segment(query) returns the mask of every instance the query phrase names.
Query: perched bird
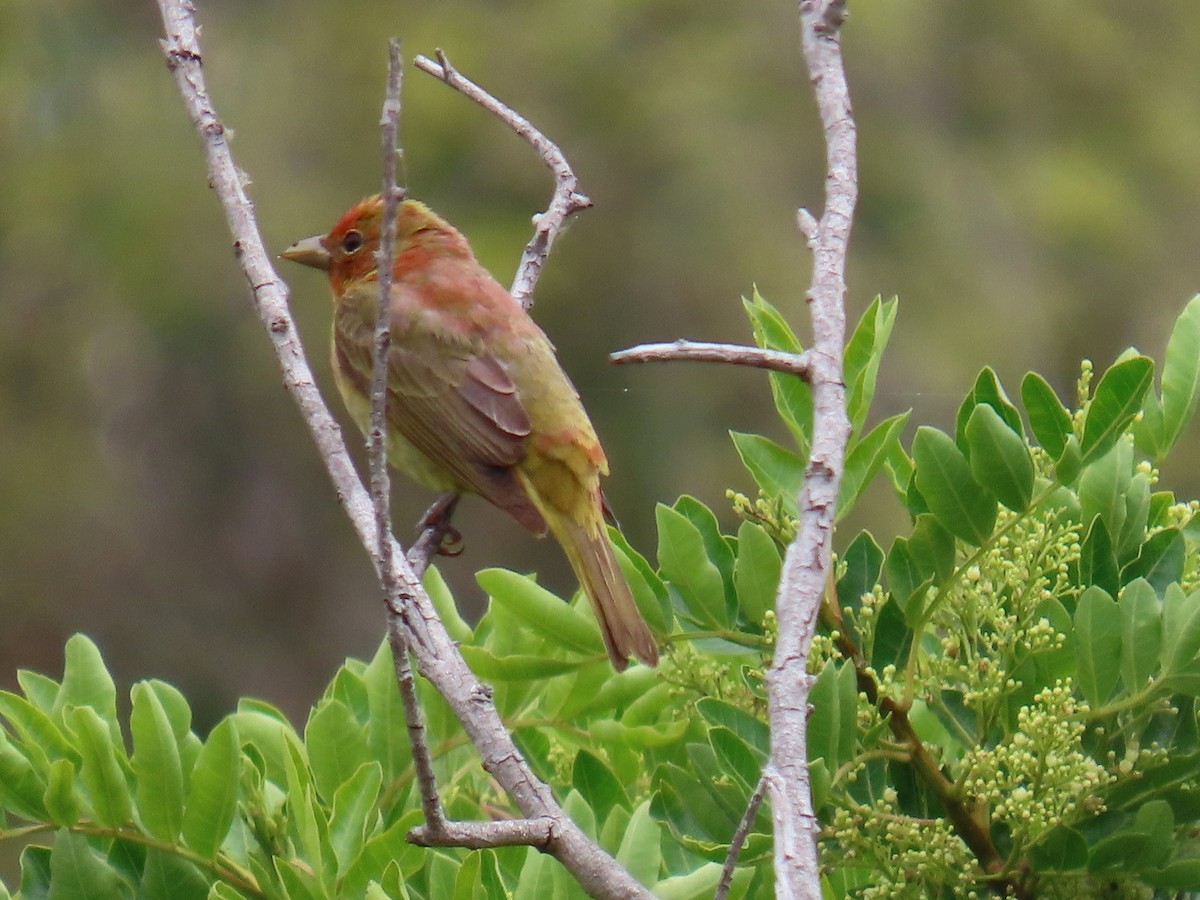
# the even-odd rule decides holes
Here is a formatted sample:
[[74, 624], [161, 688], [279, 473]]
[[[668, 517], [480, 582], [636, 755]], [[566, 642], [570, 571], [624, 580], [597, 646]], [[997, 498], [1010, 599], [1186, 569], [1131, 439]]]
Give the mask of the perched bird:
[[[652, 667], [658, 661], [658, 647], [633, 599], [606, 532], [599, 478], [609, 472], [606, 457], [575, 389], [558, 364], [551, 342], [516, 300], [478, 263], [464, 235], [422, 203], [405, 199], [398, 208], [393, 279], [389, 298], [391, 343], [388, 378], [389, 463], [435, 490], [477, 493], [539, 536], [549, 531], [561, 545], [593, 607], [613, 666], [623, 671], [630, 656]], [[333, 293], [333, 372], [351, 417], [365, 433], [369, 426], [374, 327], [379, 303], [376, 255], [381, 239], [383, 202], [377, 195], [361, 201], [344, 214], [328, 234], [299, 241], [282, 254], [284, 258], [326, 271]]]

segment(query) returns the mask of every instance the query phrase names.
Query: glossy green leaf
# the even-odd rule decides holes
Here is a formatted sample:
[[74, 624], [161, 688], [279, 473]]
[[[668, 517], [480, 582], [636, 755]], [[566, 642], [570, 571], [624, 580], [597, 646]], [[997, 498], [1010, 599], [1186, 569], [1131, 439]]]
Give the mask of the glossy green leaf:
[[362, 764], [356, 772], [338, 788], [333, 797], [329, 826], [329, 840], [337, 862], [337, 872], [343, 875], [358, 857], [366, 837], [373, 831], [378, 815], [376, 811], [382, 780], [382, 769], [377, 761], [373, 760]]
[[82, 763], [80, 777], [87, 790], [93, 816], [103, 825], [116, 826], [125, 824], [132, 820], [132, 800], [127, 782], [118, 758], [118, 749], [114, 744], [106, 721], [90, 706], [72, 708], [67, 715], [68, 724], [75, 736]]
[[339, 787], [351, 778], [370, 757], [366, 727], [361, 724], [345, 704], [336, 700], [321, 700], [311, 713], [305, 729], [305, 745], [314, 782], [320, 796], [329, 803]]
[[395, 665], [390, 643], [384, 639], [362, 675], [367, 695], [368, 716], [367, 721], [367, 740], [370, 758], [379, 762], [383, 767], [384, 780], [390, 782], [407, 770], [411, 763], [411, 753], [406, 720], [397, 685]]
[[740, 616], [743, 620], [756, 625], [761, 625], [767, 612], [773, 609], [782, 566], [782, 559], [778, 546], [765, 529], [753, 522], [743, 520], [738, 531], [738, 549], [734, 569], [734, 580]]
[[1063, 872], [1082, 869], [1087, 863], [1088, 855], [1088, 843], [1081, 833], [1071, 828], [1059, 825], [1049, 831], [1034, 847], [1031, 855], [1039, 870]]
[[660, 830], [650, 813], [650, 801], [644, 801], [633, 811], [616, 856], [618, 862], [636, 879], [644, 884], [653, 884], [657, 879], [662, 861], [660, 845]]
[[1021, 382], [1021, 396], [1032, 432], [1040, 445], [1056, 460], [1060, 458], [1065, 448], [1067, 437], [1073, 433], [1071, 416], [1061, 403], [1051, 386], [1038, 373], [1028, 372]]
[[703, 698], [696, 702], [696, 710], [711, 725], [725, 727], [742, 739], [758, 756], [760, 764], [765, 762], [769, 753], [769, 730], [767, 724], [749, 713], [724, 701], [709, 697]]
[[843, 366], [843, 378], [847, 388], [847, 412], [851, 422], [852, 434], [856, 436], [861, 432], [874, 398], [879, 367], [895, 321], [898, 303], [895, 298], [883, 303], [878, 295], [864, 312], [846, 345]]
[[114, 683], [95, 644], [85, 636], [76, 633], [66, 643], [63, 681], [55, 699], [53, 717], [60, 718], [68, 707], [90, 707], [102, 718], [114, 740], [120, 740], [120, 730], [116, 716], [116, 691]]
[[179, 835], [182, 824], [185, 793], [185, 783], [179, 751], [171, 723], [157, 693], [145, 681], [134, 685], [131, 693], [133, 702], [130, 724], [134, 750], [132, 764], [136, 780], [139, 817], [150, 834], [168, 843], [173, 843]]
[[1099, 515], [1092, 520], [1081, 546], [1079, 564], [1079, 586], [1093, 586], [1103, 589], [1111, 596], [1118, 592], [1120, 583], [1120, 574], [1117, 561], [1107, 527]]
[[965, 457], [949, 436], [939, 430], [923, 426], [918, 429], [913, 441], [912, 453], [916, 468], [915, 475], [916, 483], [934, 516], [950, 533], [977, 547], [990, 537], [997, 513], [997, 501], [974, 480]]
[[84, 836], [61, 829], [56, 833], [50, 861], [50, 883], [49, 900], [118, 900], [134, 897], [133, 887], [120, 876], [88, 842]]
[[75, 825], [79, 818], [82, 805], [82, 801], [77, 788], [76, 771], [74, 765], [66, 758], [57, 760], [51, 764], [47, 776], [47, 785], [44, 797], [44, 803], [50, 822], [61, 827]]
[[849, 448], [839, 489], [836, 517], [840, 520], [855, 507], [864, 492], [899, 445], [899, 439], [908, 421], [911, 410], [880, 421], [867, 435], [856, 441], [852, 441]]
[[610, 767], [597, 756], [584, 748], [576, 754], [572, 770], [572, 786], [587, 803], [598, 819], [606, 818], [614, 806], [630, 807], [629, 798], [622, 784]]
[[847, 663], [839, 667], [833, 660], [822, 668], [810, 692], [809, 701], [812, 710], [808, 724], [808, 751], [810, 759], [823, 758], [830, 769], [835, 770], [851, 758], [856, 737], [857, 685], [853, 666]]
[[1084, 469], [1079, 481], [1079, 497], [1082, 521], [1091, 522], [1095, 516], [1100, 516], [1106, 525], [1108, 534], [1112, 539], [1121, 534], [1126, 512], [1125, 495], [1129, 488], [1132, 475], [1132, 442], [1123, 440], [1113, 445], [1109, 452], [1098, 458]]
[[1074, 643], [1077, 665], [1077, 682], [1086, 700], [1094, 707], [1102, 706], [1110, 696], [1120, 673], [1122, 634], [1122, 621], [1117, 603], [1102, 589], [1091, 586], [1080, 596], [1074, 618]]
[[1028, 508], [1032, 495], [1034, 480], [1033, 463], [1024, 440], [989, 404], [979, 404], [971, 413], [965, 426], [965, 436], [969, 451], [969, 466], [974, 479], [989, 490], [999, 501], [1013, 511], [1022, 512]]
[[1122, 629], [1121, 650], [1121, 674], [1127, 691], [1131, 693], [1140, 690], [1158, 666], [1162, 643], [1162, 624], [1158, 606], [1158, 599], [1153, 587], [1146, 580], [1139, 578], [1126, 585], [1118, 598]]
[[1096, 387], [1087, 409], [1081, 441], [1082, 462], [1086, 465], [1108, 452], [1141, 409], [1142, 400], [1153, 381], [1154, 363], [1148, 357], [1134, 355], [1114, 364], [1104, 373]]
[[[773, 398], [779, 414], [791, 432], [802, 454], [806, 455], [810, 446], [812, 423], [812, 403], [810, 386], [802, 378], [786, 373], [771, 372], [768, 376]], [[750, 321], [756, 343], [761, 347], [796, 354], [803, 352], [802, 346], [786, 320], [778, 310], [755, 291], [751, 299], [743, 299], [743, 305]]]
[[1147, 396], [1147, 413], [1152, 406], [1156, 414], [1148, 414], [1138, 428], [1140, 445], [1156, 458], [1164, 456], [1176, 443], [1194, 414], [1200, 395], [1200, 296], [1193, 297], [1177, 320], [1167, 345], [1161, 379], [1161, 402], [1151, 394]]
[[436, 565], [429, 565], [423, 575], [422, 583], [442, 622], [453, 640], [457, 642], [467, 642], [473, 639], [473, 629], [461, 616], [451, 591]]
[[731, 431], [730, 436], [743, 463], [764, 495], [770, 498], [779, 498], [790, 515], [797, 515], [796, 499], [803, 481], [805, 461], [795, 453], [762, 436]]
[[182, 820], [182, 835], [186, 845], [202, 858], [211, 859], [215, 856], [232, 825], [236, 814], [240, 773], [240, 745], [235, 720], [227, 716], [212, 729], [192, 770], [188, 795]]
[[671, 507], [695, 526], [703, 541], [705, 554], [721, 573], [727, 608], [727, 618], [732, 620], [736, 610], [736, 597], [734, 581], [735, 553], [732, 541], [722, 533], [716, 515], [709, 507], [689, 495], [681, 495]]
[[0, 691], [0, 713], [9, 723], [13, 731], [24, 745], [35, 745], [42, 750], [49, 759], [68, 758], [75, 762], [79, 762], [79, 756], [59, 727], [45, 712], [21, 696], [5, 691]]
[[209, 881], [197, 866], [176, 853], [150, 846], [146, 851], [146, 855], [137, 900], [207, 900], [210, 890]]
[[710, 729], [707, 736], [710, 745], [720, 764], [721, 771], [727, 775], [737, 779], [741, 788], [749, 795], [754, 789], [760, 779], [762, 767], [757, 755], [738, 735], [726, 728], [718, 726]]
[[[885, 566], [888, 587], [899, 608], [907, 616], [911, 601], [921, 588], [931, 583], [934, 574], [931, 567], [927, 572], [920, 559], [912, 553], [907, 538], [895, 538], [888, 554]], [[919, 609], [914, 611], [919, 615]]]
[[556, 644], [587, 654], [603, 653], [603, 643], [595, 622], [554, 594], [537, 584], [532, 578], [504, 569], [487, 569], [477, 573], [476, 580], [484, 591], [492, 598], [492, 602], [501, 605], [522, 623], [538, 633], [553, 640]]
[[1141, 547], [1137, 557], [1122, 572], [1122, 579], [1145, 578], [1159, 594], [1165, 591], [1168, 585], [1179, 582], [1183, 579], [1187, 547], [1183, 534], [1175, 528], [1161, 530], [1150, 537]]
[[661, 504], [655, 509], [659, 537], [658, 558], [662, 574], [680, 594], [692, 618], [700, 625], [721, 628], [727, 625], [724, 581], [720, 570], [707, 556], [703, 537], [695, 525], [679, 512]]
[[4, 730], [0, 728], [0, 812], [6, 809], [23, 818], [39, 821], [47, 818], [44, 802], [48, 786], [46, 780], [49, 773], [37, 772], [27, 758], [10, 740]]
[[1019, 412], [1009, 399], [993, 369], [989, 366], [981, 370], [972, 388], [960, 406], [956, 416], [955, 443], [965, 452], [969, 454], [968, 442], [965, 431], [968, 420], [976, 408], [982, 405], [990, 406], [993, 412], [1024, 442], [1023, 428]]

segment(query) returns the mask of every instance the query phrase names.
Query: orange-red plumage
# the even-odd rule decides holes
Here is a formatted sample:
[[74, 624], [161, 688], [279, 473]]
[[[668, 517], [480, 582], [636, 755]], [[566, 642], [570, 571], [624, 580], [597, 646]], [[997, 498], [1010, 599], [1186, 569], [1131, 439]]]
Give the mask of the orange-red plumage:
[[[399, 206], [390, 309], [391, 344], [388, 379], [389, 461], [431, 488], [480, 494], [536, 534], [552, 533], [561, 544], [594, 609], [613, 665], [622, 670], [631, 656], [649, 665], [657, 664], [658, 648], [633, 600], [605, 531], [599, 479], [608, 472], [606, 457], [574, 389], [559, 366], [550, 342], [521, 306], [476, 260], [464, 236], [418, 201], [406, 200]], [[379, 299], [375, 255], [380, 239], [383, 203], [373, 196], [353, 206], [326, 235], [297, 243], [283, 256], [327, 271], [334, 297], [333, 352], [335, 378], [352, 417], [364, 430], [368, 424], [373, 335]]]

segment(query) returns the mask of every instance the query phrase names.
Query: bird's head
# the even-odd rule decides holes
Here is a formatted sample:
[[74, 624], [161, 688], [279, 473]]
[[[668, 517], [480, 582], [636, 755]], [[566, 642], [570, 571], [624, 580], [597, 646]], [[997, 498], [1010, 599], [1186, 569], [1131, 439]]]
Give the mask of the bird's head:
[[[384, 204], [380, 196], [376, 195], [358, 202], [345, 213], [327, 234], [310, 237], [297, 242], [280, 254], [283, 258], [326, 271], [336, 292], [349, 284], [375, 278], [377, 271], [377, 255], [381, 240]], [[415, 200], [404, 200], [398, 206], [396, 223], [395, 270], [396, 275], [422, 262], [423, 252], [470, 252], [465, 240], [456, 229], [422, 203]]]

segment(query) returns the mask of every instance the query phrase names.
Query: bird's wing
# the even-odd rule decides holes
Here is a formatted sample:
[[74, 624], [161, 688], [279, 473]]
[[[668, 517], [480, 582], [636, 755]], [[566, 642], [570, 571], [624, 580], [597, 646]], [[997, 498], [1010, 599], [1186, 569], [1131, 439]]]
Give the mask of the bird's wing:
[[[539, 535], [546, 531], [546, 524], [512, 469], [526, 454], [526, 443], [531, 431], [530, 419], [503, 364], [477, 339], [446, 331], [395, 325], [390, 352], [388, 419], [392, 428], [454, 478], [462, 486], [481, 495]], [[340, 328], [335, 341], [343, 370], [349, 370], [356, 387], [368, 395], [371, 369], [370, 341], [347, 337]]]

